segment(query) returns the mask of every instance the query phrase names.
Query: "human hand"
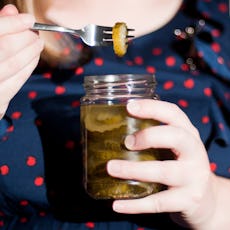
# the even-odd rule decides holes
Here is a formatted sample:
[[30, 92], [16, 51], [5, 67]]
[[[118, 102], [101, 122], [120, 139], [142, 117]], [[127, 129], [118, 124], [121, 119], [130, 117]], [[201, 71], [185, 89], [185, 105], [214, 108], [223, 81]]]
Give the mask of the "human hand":
[[138, 199], [132, 200], [118, 200], [114, 201], [113, 206], [114, 211], [122, 213], [134, 214], [139, 213], [157, 213], [166, 212], [175, 213], [174, 218], [183, 217], [183, 221], [194, 228], [204, 226], [210, 219], [215, 209], [215, 199], [216, 189], [215, 185], [216, 177], [210, 170], [208, 157], [197, 130], [192, 124], [188, 118], [176, 105], [166, 102], [154, 100], [137, 100], [128, 104], [127, 109], [130, 114], [136, 117], [158, 120], [165, 125], [150, 127], [126, 137], [125, 144], [128, 149], [137, 150], [152, 148], [165, 148], [170, 149], [175, 155], [176, 160], [158, 161], [149, 161], [137, 162], [118, 160], [113, 160], [109, 161], [107, 167], [108, 173], [112, 176], [127, 179], [151, 182], [156, 182], [164, 184], [168, 186], [167, 190]]
[[7, 5], [0, 10], [0, 79], [0, 119], [3, 117], [10, 101], [22, 86], [31, 74], [34, 69], [37, 65], [40, 57], [40, 53], [44, 47], [43, 42], [36, 33], [30, 30], [30, 29], [34, 22], [33, 16], [26, 14], [19, 14], [15, 6], [11, 5]]

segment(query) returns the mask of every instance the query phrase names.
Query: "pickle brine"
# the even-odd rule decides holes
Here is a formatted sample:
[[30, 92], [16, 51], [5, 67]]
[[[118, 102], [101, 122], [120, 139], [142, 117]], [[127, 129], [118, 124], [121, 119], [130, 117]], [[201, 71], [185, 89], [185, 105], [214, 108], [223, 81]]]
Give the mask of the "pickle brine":
[[125, 148], [124, 143], [124, 139], [127, 135], [150, 126], [154, 126], [160, 124], [157, 121], [145, 119], [137, 119], [129, 116], [126, 110], [126, 104], [120, 104], [108, 105], [102, 104], [92, 105], [81, 105], [81, 121], [83, 140], [83, 146], [85, 177], [85, 187], [90, 196], [94, 197], [96, 199], [123, 199], [144, 197], [145, 196], [160, 190], [162, 186], [155, 183], [148, 183], [144, 182], [120, 179], [109, 176], [106, 170], [106, 164], [111, 159], [122, 159], [136, 161], [150, 161], [159, 159], [159, 154], [157, 149], [150, 149], [138, 151], [131, 151]]

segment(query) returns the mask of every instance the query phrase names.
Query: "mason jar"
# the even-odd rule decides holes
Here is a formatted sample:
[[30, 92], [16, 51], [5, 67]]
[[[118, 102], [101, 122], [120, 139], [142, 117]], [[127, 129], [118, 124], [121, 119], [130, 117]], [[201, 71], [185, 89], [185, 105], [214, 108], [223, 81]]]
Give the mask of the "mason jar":
[[126, 103], [132, 100], [147, 99], [157, 100], [158, 98], [155, 91], [156, 87], [156, 80], [154, 75], [130, 74], [122, 74], [118, 75], [110, 75], [86, 76], [84, 82], [85, 95], [81, 99], [81, 123], [83, 151], [84, 169], [84, 185], [87, 192], [90, 196], [96, 199], [127, 199], [143, 197], [161, 190], [163, 186], [159, 184], [133, 180], [128, 180], [111, 177], [107, 172], [106, 167], [108, 161], [112, 159], [116, 159], [136, 161], [147, 161], [160, 160], [161, 156], [158, 149], [149, 149], [134, 151], [127, 149], [124, 144], [124, 138], [128, 135], [151, 126], [159, 125], [158, 121], [150, 119], [140, 119], [130, 116], [126, 110]]

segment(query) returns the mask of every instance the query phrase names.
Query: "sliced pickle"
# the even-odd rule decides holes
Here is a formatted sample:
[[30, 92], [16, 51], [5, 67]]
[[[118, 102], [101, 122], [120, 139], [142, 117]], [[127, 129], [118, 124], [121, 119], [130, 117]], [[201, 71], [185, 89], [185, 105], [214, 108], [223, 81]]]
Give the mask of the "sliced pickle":
[[98, 183], [91, 183], [87, 184], [87, 189], [91, 195], [92, 196], [97, 198], [98, 199], [106, 199], [110, 198], [117, 199], [123, 199], [138, 198], [143, 197], [154, 192], [156, 192], [160, 191], [162, 186], [159, 184], [155, 184], [140, 182], [130, 181], [126, 181], [117, 179], [112, 183], [109, 181], [105, 179], [106, 180], [100, 180], [100, 182]]
[[124, 56], [127, 50], [128, 46], [128, 41], [127, 37], [128, 31], [127, 25], [123, 22], [117, 22], [114, 26], [112, 30], [113, 46], [114, 51], [116, 55], [120, 57]]
[[142, 120], [144, 121], [140, 122], [139, 129], [141, 130], [152, 126], [156, 126], [160, 124], [160, 122], [155, 120], [149, 120], [151, 119], [147, 120]]
[[94, 163], [95, 165], [95, 160], [96, 162], [99, 161], [107, 161], [111, 159], [124, 159], [128, 156], [123, 154], [125, 153], [119, 152], [117, 152], [112, 150], [108, 150], [106, 151], [91, 151], [89, 155], [88, 153], [88, 161], [91, 160], [93, 165]]
[[118, 113], [118, 111], [112, 112], [114, 111], [104, 110], [104, 112], [102, 108], [102, 111], [95, 111], [91, 110], [90, 113], [87, 114], [84, 121], [85, 123], [86, 129], [92, 132], [100, 132], [111, 131], [111, 130], [119, 128], [126, 125], [126, 120], [124, 115]]
[[127, 149], [124, 144], [124, 138], [128, 135], [140, 130], [159, 124], [158, 122], [151, 119], [137, 119], [131, 116], [127, 113], [125, 105], [92, 105], [82, 106], [81, 115], [81, 121], [85, 131], [83, 132], [86, 155], [85, 156], [86, 165], [85, 176], [85, 184], [87, 192], [96, 199], [122, 199], [143, 197], [147, 195], [161, 190], [162, 186], [158, 184], [139, 181], [133, 181], [116, 178], [109, 175], [106, 169], [107, 162], [112, 159], [121, 159], [135, 161], [148, 161], [159, 160], [163, 157], [157, 149], [148, 149], [133, 151]]

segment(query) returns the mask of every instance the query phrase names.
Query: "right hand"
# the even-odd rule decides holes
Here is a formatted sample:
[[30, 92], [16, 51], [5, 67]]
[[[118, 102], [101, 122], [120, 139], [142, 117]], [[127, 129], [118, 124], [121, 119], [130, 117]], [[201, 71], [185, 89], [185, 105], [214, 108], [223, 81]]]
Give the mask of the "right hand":
[[29, 77], [37, 65], [40, 57], [40, 54], [44, 46], [44, 42], [40, 39], [38, 34], [30, 30], [35, 20], [33, 16], [28, 14], [20, 14], [14, 5], [7, 5], [0, 10], [0, 119], [3, 117], [8, 107], [10, 101], [20, 89]]

